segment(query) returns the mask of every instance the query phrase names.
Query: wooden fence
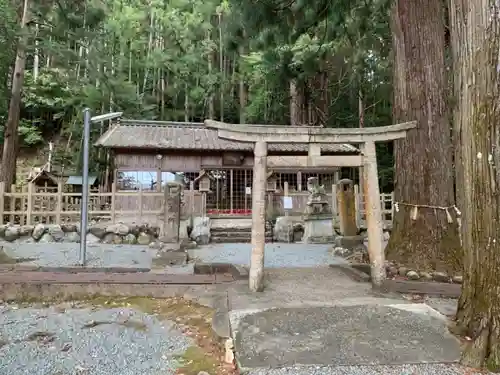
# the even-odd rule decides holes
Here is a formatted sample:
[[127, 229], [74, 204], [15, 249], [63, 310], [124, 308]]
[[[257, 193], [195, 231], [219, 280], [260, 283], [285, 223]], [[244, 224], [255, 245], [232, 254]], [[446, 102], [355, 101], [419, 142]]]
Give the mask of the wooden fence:
[[[80, 219], [82, 193], [65, 192], [61, 183], [54, 189], [39, 188], [30, 182], [20, 189], [12, 186], [10, 192], [6, 192], [4, 183], [0, 181], [0, 217], [3, 223], [29, 224], [42, 223], [77, 223]], [[154, 225], [159, 222], [163, 207], [164, 193], [156, 191], [117, 191], [115, 183], [110, 192], [103, 192], [92, 189], [89, 193], [89, 199], [88, 212], [90, 221], [133, 222], [147, 223]], [[301, 215], [305, 210], [308, 197], [308, 192], [288, 192], [285, 186], [285, 192], [269, 195], [271, 212], [273, 216], [294, 215]], [[183, 217], [207, 215], [205, 194], [193, 189], [192, 183], [191, 188], [184, 191]], [[381, 204], [383, 220], [388, 227], [392, 219], [393, 203], [392, 194], [381, 194]], [[364, 225], [364, 201], [355, 185], [355, 191], [358, 225]], [[247, 216], [251, 214], [251, 209], [244, 212], [237, 210], [237, 212], [221, 213], [208, 213], [208, 216], [221, 217], [228, 217]], [[338, 212], [335, 185], [327, 196], [334, 212]], [[284, 195], [292, 198], [292, 209], [285, 213], [282, 199]]]

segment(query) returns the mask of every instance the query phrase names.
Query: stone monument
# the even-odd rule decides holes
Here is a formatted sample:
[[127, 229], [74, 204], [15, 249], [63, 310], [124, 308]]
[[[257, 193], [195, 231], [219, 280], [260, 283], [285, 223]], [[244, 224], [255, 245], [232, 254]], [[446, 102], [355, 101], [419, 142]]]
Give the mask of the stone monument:
[[164, 199], [163, 220], [159, 239], [162, 245], [157, 257], [165, 260], [165, 263], [174, 265], [185, 264], [187, 260], [187, 254], [182, 250], [181, 245], [182, 236], [181, 229], [181, 216], [183, 189], [182, 183], [177, 182], [168, 182], [165, 187]]
[[334, 241], [334, 229], [332, 223], [332, 215], [331, 208], [328, 202], [328, 198], [325, 192], [324, 187], [319, 185], [319, 179], [316, 177], [310, 177], [307, 181], [307, 189], [309, 193], [306, 210], [304, 214], [304, 232], [303, 241], [307, 243], [314, 243], [318, 244], [331, 243]]
[[337, 184], [337, 197], [340, 225], [340, 230], [341, 236], [338, 236], [335, 240], [335, 249], [340, 248], [348, 251], [343, 254], [349, 254], [355, 251], [368, 252], [364, 244], [364, 237], [358, 234], [359, 229], [356, 220], [356, 209], [354, 187], [353, 181], [348, 179], [342, 179]]

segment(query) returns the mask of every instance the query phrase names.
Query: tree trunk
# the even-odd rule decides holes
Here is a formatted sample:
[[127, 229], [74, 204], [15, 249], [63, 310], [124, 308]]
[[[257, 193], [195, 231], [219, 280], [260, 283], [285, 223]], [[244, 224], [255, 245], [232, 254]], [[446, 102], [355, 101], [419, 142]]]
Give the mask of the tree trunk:
[[24, 76], [26, 56], [25, 50], [28, 35], [26, 30], [29, 11], [29, 0], [24, 0], [23, 11], [20, 28], [20, 36], [17, 48], [17, 52], [12, 81], [12, 86], [10, 103], [9, 107], [7, 123], [5, 127], [4, 138], [3, 153], [0, 172], [0, 181], [4, 181], [6, 189], [10, 189], [10, 186], [15, 182], [18, 136], [18, 129], [20, 116], [21, 98], [21, 92], [24, 80]]
[[452, 30], [452, 46], [454, 61], [456, 104], [454, 120], [457, 149], [459, 159], [457, 179], [458, 198], [462, 211], [462, 238], [465, 251], [464, 263], [464, 281], [457, 314], [457, 333], [462, 333], [471, 339], [465, 349], [462, 358], [462, 364], [474, 367], [487, 367], [490, 371], [499, 372], [500, 368], [500, 201], [499, 189], [500, 185], [500, 109], [498, 105], [500, 98], [500, 73], [498, 69], [500, 42], [500, 10], [497, 3], [487, 0], [452, 0], [450, 7]]
[[393, 47], [395, 55], [394, 72], [394, 92], [393, 115], [395, 123], [411, 120], [418, 120], [417, 129], [408, 133], [406, 139], [395, 142], [395, 201], [400, 203], [393, 222], [393, 231], [386, 250], [387, 258], [419, 270], [438, 270], [448, 272], [455, 272], [461, 270], [462, 256], [457, 221], [454, 217], [454, 204], [451, 132], [446, 100], [445, 31], [443, 3], [439, 1], [427, 0], [410, 1], [402, 0], [395, 0], [392, 11], [392, 23]]

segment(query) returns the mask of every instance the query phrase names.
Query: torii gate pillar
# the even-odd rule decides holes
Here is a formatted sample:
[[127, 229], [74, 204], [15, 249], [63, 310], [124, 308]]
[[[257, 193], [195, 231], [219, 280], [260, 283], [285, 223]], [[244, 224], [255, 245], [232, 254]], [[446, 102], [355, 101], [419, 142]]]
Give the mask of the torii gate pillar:
[[[211, 120], [205, 120], [205, 126], [218, 130], [218, 137], [226, 139], [245, 142], [254, 142], [254, 170], [252, 212], [252, 251], [249, 278], [249, 286], [252, 291], [262, 291], [264, 287], [263, 283], [265, 239], [266, 185], [267, 165], [273, 168], [294, 167], [302, 168], [355, 167], [363, 167], [365, 176], [364, 187], [368, 233], [368, 249], [371, 266], [371, 278], [373, 287], [380, 288], [386, 277], [383, 243], [381, 208], [375, 145], [376, 141], [391, 141], [405, 137], [407, 131], [416, 127], [416, 121], [383, 127], [369, 128], [333, 128], [294, 126], [250, 125], [244, 126], [219, 122]], [[267, 143], [305, 143], [309, 145], [309, 156], [267, 156]], [[359, 144], [361, 149], [361, 155], [339, 156], [321, 156], [321, 143], [336, 143]]]
[[249, 275], [249, 286], [252, 291], [262, 291], [264, 284], [263, 279], [265, 247], [265, 233], [266, 211], [267, 158], [267, 143], [262, 141], [255, 142], [254, 151], [253, 184], [252, 193], [252, 224], [251, 241], [252, 245], [251, 264]]

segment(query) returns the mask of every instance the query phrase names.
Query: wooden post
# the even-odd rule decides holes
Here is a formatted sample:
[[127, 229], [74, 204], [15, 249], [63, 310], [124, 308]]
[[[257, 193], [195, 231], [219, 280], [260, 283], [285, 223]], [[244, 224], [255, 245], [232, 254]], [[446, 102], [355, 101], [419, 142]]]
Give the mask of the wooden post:
[[15, 214], [13, 213], [17, 210], [15, 208], [16, 198], [14, 194], [16, 193], [17, 189], [15, 184], [12, 184], [11, 187], [10, 192], [12, 193], [9, 200], [10, 200], [10, 212], [11, 212], [9, 220], [11, 224], [14, 224], [15, 218]]
[[394, 192], [391, 192], [391, 228], [389, 229], [392, 229], [392, 224], [394, 220], [395, 211], [394, 204]]
[[111, 212], [111, 219], [112, 223], [115, 223], [116, 221], [116, 183], [114, 180], [112, 184], [111, 199], [111, 208], [110, 206]]
[[143, 191], [142, 184], [140, 184], [139, 187], [138, 203], [139, 213], [139, 221], [142, 225], [143, 209]]
[[57, 197], [56, 220], [56, 224], [61, 224], [61, 218], [63, 206], [63, 185], [61, 180], [58, 181], [57, 192]]
[[262, 291], [264, 286], [264, 264], [265, 242], [265, 226], [267, 171], [267, 142], [257, 141], [254, 147], [254, 160], [252, 210], [252, 248], [251, 261], [249, 275], [249, 287], [252, 292]]
[[302, 191], [302, 173], [303, 172], [299, 171], [297, 173], [297, 191], [300, 192]]
[[[194, 185], [194, 181], [190, 181], [190, 184], [189, 189], [191, 198], [190, 199], [190, 215], [192, 221], [193, 217], [194, 215], [195, 217], [195, 196]], [[202, 216], [204, 216], [203, 214]]]
[[29, 182], [28, 185], [27, 199], [26, 218], [26, 224], [29, 225], [32, 223], [32, 217], [33, 199], [33, 195], [34, 191], [33, 186], [35, 185], [31, 182]]
[[248, 204], [247, 185], [247, 171], [245, 168], [244, 173], [244, 205], [245, 215], [246, 213], [248, 208]]
[[230, 195], [230, 213], [232, 216], [233, 212], [233, 186], [234, 188], [233, 181], [233, 169], [231, 169], [230, 172], [230, 179], [229, 183]]
[[2, 181], [0, 181], [0, 225], [4, 224], [4, 207], [5, 201], [4, 197], [5, 191], [5, 183]]
[[371, 278], [373, 287], [377, 288], [381, 287], [386, 277], [385, 262], [385, 255], [383, 249], [383, 234], [381, 222], [381, 214], [380, 195], [375, 144], [372, 140], [361, 146], [364, 153], [364, 169], [365, 177], [364, 181], [365, 203], [365, 211], [368, 233], [368, 249], [371, 266]]
[[354, 187], [355, 206], [356, 224], [358, 228], [361, 227], [362, 214], [363, 206], [362, 198], [360, 195], [360, 186], [356, 184]]

